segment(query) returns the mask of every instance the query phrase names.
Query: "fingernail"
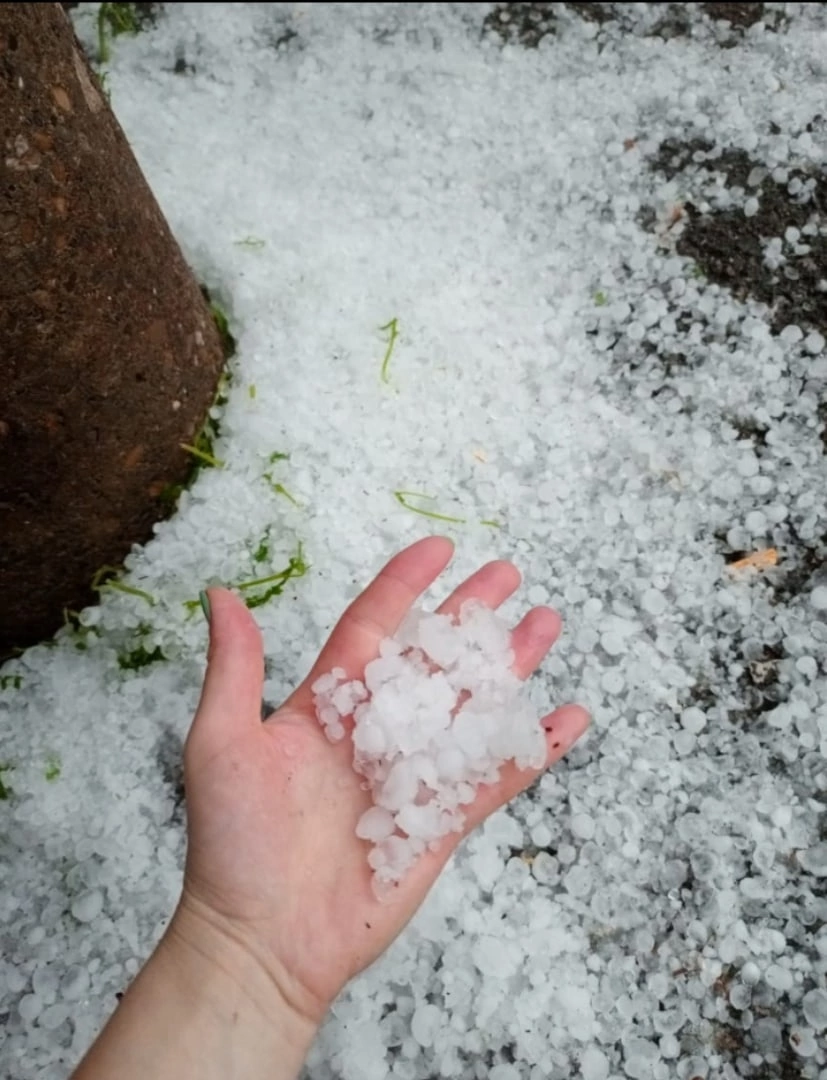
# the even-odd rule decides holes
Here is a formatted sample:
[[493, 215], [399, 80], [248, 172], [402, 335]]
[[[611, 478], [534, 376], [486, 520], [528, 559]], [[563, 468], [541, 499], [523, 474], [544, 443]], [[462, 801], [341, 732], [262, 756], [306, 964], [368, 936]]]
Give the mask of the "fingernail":
[[209, 625], [211, 621], [211, 609], [209, 597], [205, 591], [199, 591], [199, 602], [205, 618]]

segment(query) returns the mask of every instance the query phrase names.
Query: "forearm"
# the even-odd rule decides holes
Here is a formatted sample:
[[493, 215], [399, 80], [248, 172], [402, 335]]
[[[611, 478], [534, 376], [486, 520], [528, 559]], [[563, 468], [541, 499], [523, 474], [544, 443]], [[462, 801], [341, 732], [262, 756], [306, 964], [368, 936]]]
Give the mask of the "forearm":
[[311, 1021], [297, 1015], [279, 999], [256, 963], [241, 956], [210, 956], [191, 941], [178, 936], [173, 925], [124, 996], [119, 1006], [75, 1073], [72, 1080], [208, 1080], [293, 1080], [299, 1073], [316, 1029]]

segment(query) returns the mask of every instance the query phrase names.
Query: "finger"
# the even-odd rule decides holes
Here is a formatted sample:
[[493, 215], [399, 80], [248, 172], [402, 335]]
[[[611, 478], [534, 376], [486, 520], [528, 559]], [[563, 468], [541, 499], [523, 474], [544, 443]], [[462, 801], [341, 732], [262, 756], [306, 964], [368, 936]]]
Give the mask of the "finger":
[[365, 665], [376, 657], [380, 640], [394, 634], [413, 604], [445, 568], [453, 554], [453, 544], [449, 539], [439, 536], [422, 539], [393, 557], [370, 585], [353, 601], [338, 622], [307, 678], [287, 704], [297, 708], [311, 699], [310, 687], [317, 677], [337, 667], [343, 668], [351, 678], [361, 678]]
[[497, 608], [516, 591], [521, 581], [520, 571], [511, 563], [503, 560], [497, 560], [483, 566], [457, 587], [438, 609], [438, 613], [458, 617], [462, 605], [469, 600], [476, 600], [493, 610]]
[[511, 643], [514, 659], [512, 668], [519, 678], [526, 679], [540, 664], [561, 633], [562, 621], [558, 613], [547, 607], [537, 607], [528, 612], [512, 632]]
[[[410, 546], [392, 558], [374, 580], [351, 604], [344, 614], [339, 625], [343, 624], [348, 637], [355, 632], [370, 638], [371, 654], [377, 641], [394, 634], [413, 604], [445, 568], [453, 555], [454, 545], [450, 539], [442, 537], [428, 537]], [[347, 653], [351, 651], [350, 641], [338, 641], [337, 628], [328, 643]]]
[[258, 626], [242, 600], [228, 590], [215, 588], [208, 591], [210, 615], [210, 641], [207, 666], [200, 700], [189, 739], [198, 743], [207, 754], [217, 749], [242, 728], [259, 726], [264, 672], [262, 640]]
[[519, 769], [513, 761], [505, 764], [500, 771], [500, 778], [496, 784], [481, 786], [475, 799], [466, 810], [465, 834], [478, 825], [493, 812], [508, 802], [532, 784], [541, 774], [564, 756], [586, 731], [590, 722], [589, 714], [582, 707], [575, 705], [564, 705], [543, 719], [542, 724], [546, 732], [547, 757], [544, 766], [539, 769]]

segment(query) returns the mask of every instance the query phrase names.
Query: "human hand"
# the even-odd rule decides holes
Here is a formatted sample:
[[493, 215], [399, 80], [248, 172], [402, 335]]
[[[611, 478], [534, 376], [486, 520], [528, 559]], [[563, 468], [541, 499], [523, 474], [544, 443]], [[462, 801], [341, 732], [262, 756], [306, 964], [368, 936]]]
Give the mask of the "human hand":
[[[372, 889], [367, 843], [355, 837], [355, 825], [372, 800], [353, 768], [351, 739], [329, 743], [316, 717], [310, 684], [334, 667], [342, 667], [350, 678], [361, 678], [365, 665], [377, 655], [380, 640], [394, 633], [411, 606], [446, 566], [454, 550], [449, 540], [433, 536], [400, 552], [344, 613], [307, 678], [282, 707], [262, 723], [260, 713], [264, 669], [260, 632], [243, 602], [226, 590], [212, 588], [209, 661], [200, 703], [185, 747], [185, 781], [189, 839], [183, 896], [170, 931], [204, 951], [214, 950], [224, 966], [241, 954], [247, 966], [251, 957], [288, 1010], [315, 1026], [346, 982], [381, 955], [410, 919], [462, 837], [451, 833], [436, 851], [423, 854], [388, 900], [378, 901]], [[560, 633], [559, 615], [544, 607], [532, 609], [513, 630], [514, 670], [524, 679], [534, 671]], [[455, 615], [464, 601], [474, 598], [495, 609], [517, 589], [521, 576], [509, 562], [488, 563], [456, 589], [438, 610]], [[502, 768], [498, 784], [482, 787], [466, 812], [466, 833], [535, 780], [540, 770], [520, 770], [512, 762]], [[546, 716], [547, 767], [557, 761], [585, 731], [589, 718], [583, 709], [569, 704]]]

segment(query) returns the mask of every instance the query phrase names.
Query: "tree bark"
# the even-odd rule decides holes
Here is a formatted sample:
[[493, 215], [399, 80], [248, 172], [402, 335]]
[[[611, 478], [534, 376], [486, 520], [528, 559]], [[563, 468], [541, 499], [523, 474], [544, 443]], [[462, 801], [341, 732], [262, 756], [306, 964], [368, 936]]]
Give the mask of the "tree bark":
[[180, 445], [196, 438], [214, 397], [223, 360], [221, 344], [209, 310], [85, 58], [60, 3], [0, 3], [0, 116], [3, 144], [0, 163], [0, 657], [52, 634], [62, 621], [63, 611], [91, 601], [90, 581], [101, 566], [120, 563], [133, 544], [146, 541], [168, 509], [162, 495], [187, 477], [192, 462]]

